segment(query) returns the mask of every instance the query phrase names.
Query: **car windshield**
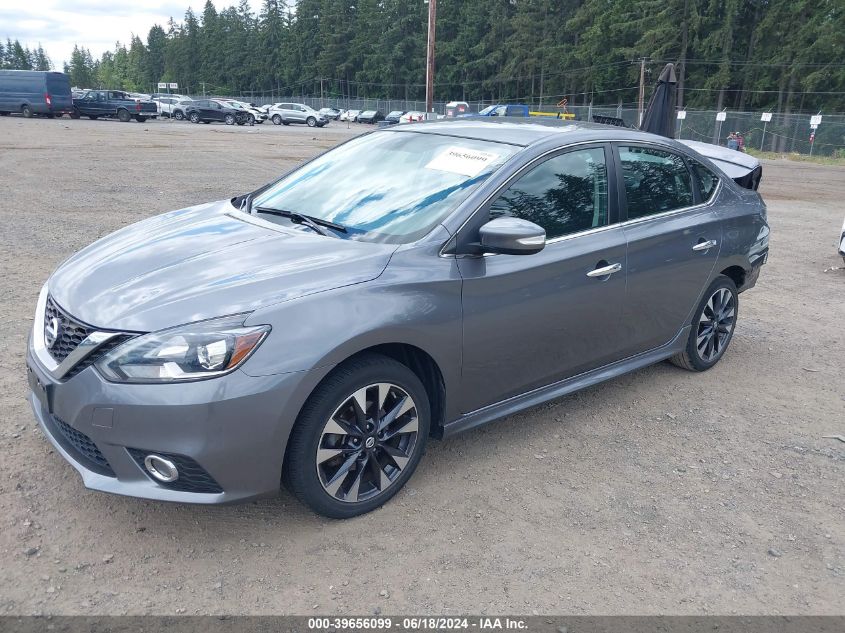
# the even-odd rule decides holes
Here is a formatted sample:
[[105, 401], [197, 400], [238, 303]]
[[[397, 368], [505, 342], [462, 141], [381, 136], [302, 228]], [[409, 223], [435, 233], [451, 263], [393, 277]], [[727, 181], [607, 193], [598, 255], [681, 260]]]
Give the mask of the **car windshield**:
[[497, 106], [493, 105], [486, 107], [479, 112], [480, 115], [486, 115], [492, 112]]
[[288, 211], [339, 224], [347, 229], [342, 238], [385, 243], [409, 243], [425, 235], [452, 211], [518, 148], [511, 145], [431, 134], [383, 131], [361, 136], [326, 153], [285, 177], [257, 196], [252, 206]]

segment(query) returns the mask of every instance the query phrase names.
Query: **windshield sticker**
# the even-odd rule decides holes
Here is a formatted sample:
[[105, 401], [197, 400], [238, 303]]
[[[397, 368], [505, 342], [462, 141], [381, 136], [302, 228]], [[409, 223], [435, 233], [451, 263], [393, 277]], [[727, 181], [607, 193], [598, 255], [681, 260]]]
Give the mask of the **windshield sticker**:
[[424, 168], [459, 174], [470, 177], [476, 176], [493, 163], [499, 156], [498, 154], [460, 147], [452, 146], [436, 156], [427, 164]]

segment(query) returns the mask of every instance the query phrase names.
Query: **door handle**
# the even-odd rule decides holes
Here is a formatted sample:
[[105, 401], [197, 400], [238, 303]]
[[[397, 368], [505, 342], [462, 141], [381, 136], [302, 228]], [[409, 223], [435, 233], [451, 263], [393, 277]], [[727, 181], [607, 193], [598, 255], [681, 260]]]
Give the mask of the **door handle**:
[[603, 267], [592, 270], [587, 273], [587, 276], [593, 278], [605, 277], [622, 270], [622, 265], [618, 263], [614, 263]]
[[693, 246], [692, 250], [697, 252], [702, 251], [706, 251], [716, 246], [717, 242], [714, 240], [710, 240], [706, 241], [700, 242]]

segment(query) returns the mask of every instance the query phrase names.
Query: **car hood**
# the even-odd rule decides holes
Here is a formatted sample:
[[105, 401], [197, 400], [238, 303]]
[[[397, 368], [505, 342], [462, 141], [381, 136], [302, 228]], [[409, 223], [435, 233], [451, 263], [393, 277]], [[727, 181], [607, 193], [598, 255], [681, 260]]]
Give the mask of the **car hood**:
[[244, 215], [225, 200], [165, 214], [126, 227], [90, 245], [64, 262], [53, 274], [48, 283], [52, 298], [73, 317], [99, 328], [132, 331], [153, 331], [189, 322], [249, 311], [310, 294], [371, 280], [382, 274], [396, 246], [352, 241], [321, 236], [299, 228], [286, 228]]

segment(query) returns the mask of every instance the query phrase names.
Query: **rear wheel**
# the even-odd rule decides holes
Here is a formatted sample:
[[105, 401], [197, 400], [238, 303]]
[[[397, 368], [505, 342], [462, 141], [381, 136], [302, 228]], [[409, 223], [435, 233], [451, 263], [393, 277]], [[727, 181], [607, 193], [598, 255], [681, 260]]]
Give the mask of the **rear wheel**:
[[88, 115], [88, 118], [91, 120], [97, 120], [98, 118], [98, 116], [96, 115]]
[[197, 112], [192, 112], [189, 116], [191, 122], [197, 124], [201, 121]]
[[178, 110], [173, 113], [172, 118], [173, 118], [180, 121], [184, 119], [184, 114], [182, 111]]
[[128, 110], [120, 109], [117, 113], [117, 117], [119, 121], [125, 123], [131, 121], [131, 116]]
[[26, 118], [32, 118], [34, 114], [34, 113], [30, 105], [26, 104], [28, 105], [23, 105], [21, 109], [21, 114]]
[[80, 119], [81, 115], [78, 109], [74, 108], [70, 115], [72, 119]]
[[720, 275], [709, 287], [694, 314], [690, 333], [685, 350], [670, 359], [673, 364], [691, 371], [704, 371], [714, 366], [722, 357], [730, 344], [735, 328], [738, 311], [738, 296], [735, 283], [728, 276]]
[[406, 366], [388, 357], [372, 354], [345, 363], [332, 372], [316, 389], [303, 408], [291, 433], [284, 465], [284, 481], [297, 497], [316, 512], [334, 518], [347, 518], [368, 512], [380, 506], [398, 492], [411, 476], [422, 456], [429, 429], [430, 413], [427, 394], [418, 377]]
[[234, 115], [230, 114], [227, 114], [224, 118], [226, 125], [234, 125], [235, 123], [235, 119]]

